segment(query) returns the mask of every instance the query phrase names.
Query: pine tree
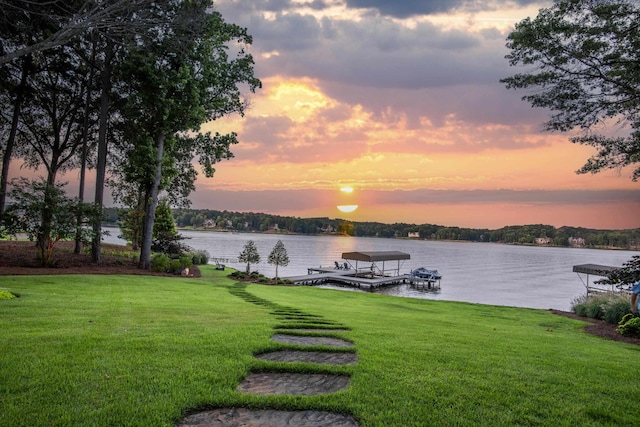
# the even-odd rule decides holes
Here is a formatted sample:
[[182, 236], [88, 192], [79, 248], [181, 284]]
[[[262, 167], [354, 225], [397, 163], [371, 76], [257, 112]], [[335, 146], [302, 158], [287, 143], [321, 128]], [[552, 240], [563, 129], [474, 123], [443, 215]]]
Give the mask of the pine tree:
[[268, 258], [268, 263], [276, 265], [276, 273], [275, 277], [276, 283], [278, 280], [278, 268], [281, 264], [281, 266], [286, 266], [289, 264], [289, 260], [286, 249], [284, 245], [280, 239], [278, 241], [270, 254]]
[[258, 252], [257, 248], [253, 240], [250, 240], [245, 244], [243, 252], [241, 252], [238, 258], [239, 262], [246, 262], [247, 264], [246, 273], [249, 274], [250, 272], [250, 267], [251, 263], [256, 264], [260, 263], [260, 256]]

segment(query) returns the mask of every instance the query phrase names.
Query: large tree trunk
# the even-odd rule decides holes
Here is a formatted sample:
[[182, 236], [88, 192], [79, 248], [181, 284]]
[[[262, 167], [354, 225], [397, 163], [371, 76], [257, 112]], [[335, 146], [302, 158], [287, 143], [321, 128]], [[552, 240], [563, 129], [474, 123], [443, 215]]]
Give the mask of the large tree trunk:
[[21, 109], [28, 75], [31, 68], [32, 60], [31, 55], [27, 55], [22, 62], [21, 78], [15, 99], [10, 132], [3, 155], [2, 170], [0, 181], [0, 225], [2, 222], [2, 216], [5, 210], [6, 198], [6, 193], [8, 182], [8, 177], [10, 164], [13, 153]]
[[[56, 170], [49, 170], [46, 183], [43, 208], [41, 214], [41, 226], [39, 235], [37, 237], [37, 244], [40, 251], [41, 262], [43, 267], [47, 267], [51, 265], [51, 257], [53, 249], [57, 236], [52, 236], [53, 206], [53, 191], [55, 190]], [[54, 159], [52, 159], [52, 165]]]
[[84, 201], [84, 191], [86, 175], [87, 140], [86, 139], [87, 137], [85, 133], [83, 142], [82, 153], [80, 176], [78, 199], [78, 210], [76, 220], [77, 232], [76, 230], [74, 253], [79, 254], [82, 249], [82, 234], [81, 230], [83, 222], [83, 209], [81, 208]]
[[158, 199], [159, 189], [162, 177], [162, 165], [165, 137], [164, 135], [160, 135], [157, 139], [156, 173], [150, 195], [150, 200], [145, 211], [144, 223], [143, 224], [143, 238], [140, 257], [139, 268], [144, 269], [151, 269], [151, 248], [153, 236], [153, 227], [155, 219], [155, 211], [158, 204]]
[[105, 50], [101, 87], [100, 120], [99, 124], [98, 151], [96, 170], [95, 198], [94, 202], [97, 209], [97, 213], [93, 221], [92, 261], [100, 264], [102, 260], [101, 255], [102, 213], [106, 170], [107, 148], [107, 131], [109, 115], [111, 83], [112, 62], [114, 46], [111, 40], [107, 39]]
[[[81, 163], [79, 189], [78, 198], [79, 202], [76, 222], [77, 228], [75, 243], [74, 253], [79, 254], [82, 249], [82, 235], [81, 230], [83, 218], [83, 213], [81, 207], [84, 202], [84, 196], [86, 173], [86, 167], [88, 152], [88, 140], [89, 114], [92, 92], [94, 72], [93, 66], [91, 66], [91, 71], [88, 79], [83, 122], [83, 126]], [[95, 58], [95, 49], [94, 47], [91, 64], [93, 65]]]
[[136, 251], [140, 249], [141, 235], [142, 233], [140, 219], [140, 214], [146, 212], [145, 203], [146, 195], [141, 189], [138, 193], [138, 197], [137, 204], [135, 208], [135, 225], [132, 231], [132, 251]]

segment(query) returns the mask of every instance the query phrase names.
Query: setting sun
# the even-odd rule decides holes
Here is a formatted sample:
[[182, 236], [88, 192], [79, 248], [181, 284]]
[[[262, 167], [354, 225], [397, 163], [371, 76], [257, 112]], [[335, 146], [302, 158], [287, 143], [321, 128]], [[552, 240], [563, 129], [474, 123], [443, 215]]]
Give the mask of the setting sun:
[[[354, 200], [352, 198], [353, 188], [349, 186], [345, 186], [340, 188], [340, 192], [341, 194], [340, 198], [340, 202], [344, 203], [337, 206], [338, 210], [344, 213], [350, 213], [355, 211], [358, 207], [358, 205], [353, 203]], [[345, 204], [350, 202], [352, 204]]]
[[347, 213], [349, 213], [355, 211], [358, 207], [358, 205], [340, 205], [336, 207], [342, 212]]

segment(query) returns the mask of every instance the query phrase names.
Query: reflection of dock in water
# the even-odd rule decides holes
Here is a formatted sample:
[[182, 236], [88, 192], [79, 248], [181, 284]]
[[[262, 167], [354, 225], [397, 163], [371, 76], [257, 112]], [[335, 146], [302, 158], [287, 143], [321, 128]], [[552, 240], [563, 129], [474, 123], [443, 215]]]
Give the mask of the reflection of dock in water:
[[[305, 285], [314, 285], [330, 283], [341, 284], [367, 290], [385, 286], [404, 284], [408, 283], [417, 289], [429, 290], [440, 288], [440, 279], [417, 277], [415, 275], [399, 273], [401, 261], [410, 259], [410, 255], [402, 252], [392, 251], [382, 252], [351, 252], [342, 254], [342, 258], [348, 261], [343, 267], [336, 263], [336, 268], [308, 268], [308, 274], [283, 278], [296, 284]], [[390, 261], [397, 261], [397, 266], [387, 268]], [[363, 261], [365, 266], [361, 266]]]

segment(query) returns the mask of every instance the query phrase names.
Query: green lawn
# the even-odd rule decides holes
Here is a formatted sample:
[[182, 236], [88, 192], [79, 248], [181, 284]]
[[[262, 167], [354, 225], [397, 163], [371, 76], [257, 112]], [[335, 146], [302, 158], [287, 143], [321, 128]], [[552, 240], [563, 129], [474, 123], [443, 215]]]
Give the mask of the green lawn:
[[[637, 425], [640, 421], [640, 384], [639, 347], [592, 337], [581, 330], [584, 323], [560, 317], [545, 311], [411, 299], [303, 287], [239, 286], [212, 268], [204, 267], [202, 279], [134, 276], [60, 276], [2, 277], [0, 287], [20, 295], [20, 299], [0, 300], [0, 426], [64, 426], [71, 425], [116, 426], [170, 426], [195, 409], [235, 406], [284, 409], [320, 409], [354, 415], [361, 426], [490, 425]], [[354, 342], [359, 359], [357, 365], [322, 368], [326, 371], [351, 374], [351, 387], [335, 394], [307, 397], [243, 395], [234, 390], [250, 370], [285, 369], [286, 365], [255, 360], [254, 353], [287, 346], [269, 340], [275, 329], [282, 324], [274, 312], [288, 309], [319, 317], [352, 329], [336, 335]], [[314, 370], [312, 365], [300, 364], [293, 367], [299, 371]]]

